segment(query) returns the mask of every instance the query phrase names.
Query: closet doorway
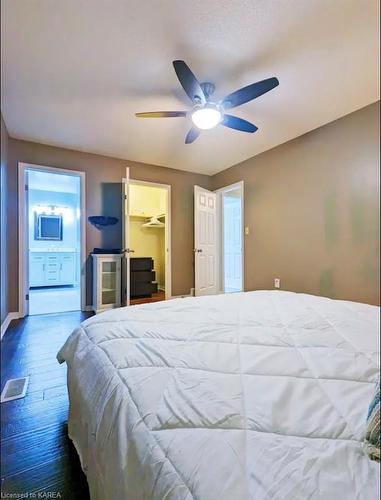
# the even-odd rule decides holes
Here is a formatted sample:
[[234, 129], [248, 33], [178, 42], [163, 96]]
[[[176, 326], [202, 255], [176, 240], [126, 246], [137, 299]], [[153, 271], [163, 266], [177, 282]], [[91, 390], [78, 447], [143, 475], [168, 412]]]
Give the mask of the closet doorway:
[[128, 186], [128, 204], [129, 246], [130, 250], [129, 261], [129, 301], [130, 305], [161, 301], [171, 297], [170, 237], [170, 186], [142, 181], [130, 180]]

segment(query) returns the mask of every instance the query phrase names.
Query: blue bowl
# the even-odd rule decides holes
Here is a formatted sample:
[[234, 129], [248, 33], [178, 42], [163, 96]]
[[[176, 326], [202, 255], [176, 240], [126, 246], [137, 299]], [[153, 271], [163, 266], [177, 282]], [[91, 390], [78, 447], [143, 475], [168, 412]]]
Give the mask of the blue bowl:
[[109, 216], [89, 216], [88, 219], [90, 223], [96, 227], [96, 228], [101, 229], [108, 226], [114, 225], [118, 222], [118, 218]]

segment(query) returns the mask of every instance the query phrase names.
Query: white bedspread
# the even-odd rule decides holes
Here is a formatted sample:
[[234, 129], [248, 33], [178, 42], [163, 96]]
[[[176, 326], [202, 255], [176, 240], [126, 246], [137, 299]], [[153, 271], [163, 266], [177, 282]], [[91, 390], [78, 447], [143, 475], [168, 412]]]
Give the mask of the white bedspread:
[[67, 363], [71, 406], [70, 410], [69, 433], [80, 455], [82, 466], [87, 475], [93, 500], [214, 500], [273, 499], [376, 500], [379, 496], [379, 464], [369, 461], [362, 448], [367, 410], [379, 375], [379, 307], [281, 291], [254, 292], [182, 299], [113, 310], [88, 319], [71, 335], [59, 353], [58, 359]]

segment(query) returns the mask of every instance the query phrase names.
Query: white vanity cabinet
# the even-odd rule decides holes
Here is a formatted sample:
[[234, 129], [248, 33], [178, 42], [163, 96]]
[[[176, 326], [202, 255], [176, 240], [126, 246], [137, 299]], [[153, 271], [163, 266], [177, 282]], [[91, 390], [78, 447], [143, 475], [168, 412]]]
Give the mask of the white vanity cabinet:
[[30, 286], [45, 286], [45, 271], [46, 267], [45, 260], [45, 254], [36, 253], [32, 252], [34, 253], [30, 253], [29, 264], [29, 282]]
[[94, 312], [98, 313], [105, 310], [120, 307], [121, 305], [121, 264], [122, 254], [92, 254], [93, 262], [93, 308]]
[[67, 285], [74, 285], [76, 281], [75, 264], [75, 252], [37, 252], [31, 251], [29, 255], [29, 286], [32, 287], [52, 286]]

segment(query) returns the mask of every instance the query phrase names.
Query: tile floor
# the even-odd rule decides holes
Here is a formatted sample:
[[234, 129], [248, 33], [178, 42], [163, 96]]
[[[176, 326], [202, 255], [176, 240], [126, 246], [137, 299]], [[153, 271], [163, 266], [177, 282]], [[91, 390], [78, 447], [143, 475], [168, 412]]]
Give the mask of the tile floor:
[[69, 286], [67, 287], [50, 287], [32, 288], [29, 292], [29, 314], [33, 315], [66, 312], [71, 311], [79, 311], [81, 306], [80, 295], [80, 286], [73, 287]]

